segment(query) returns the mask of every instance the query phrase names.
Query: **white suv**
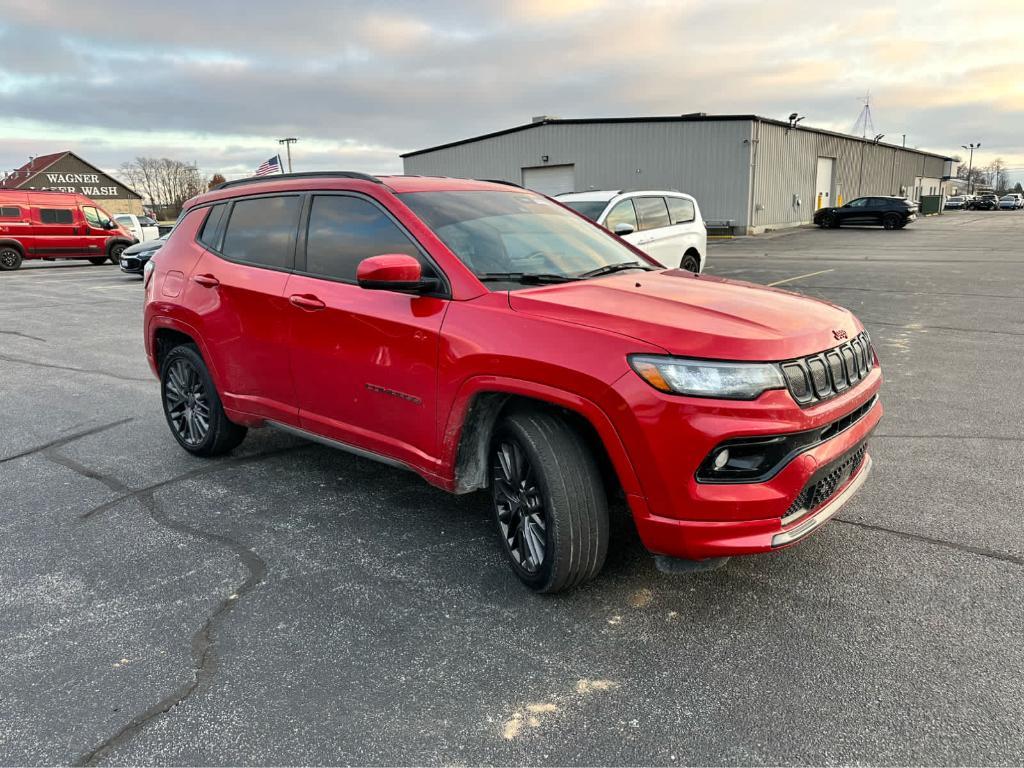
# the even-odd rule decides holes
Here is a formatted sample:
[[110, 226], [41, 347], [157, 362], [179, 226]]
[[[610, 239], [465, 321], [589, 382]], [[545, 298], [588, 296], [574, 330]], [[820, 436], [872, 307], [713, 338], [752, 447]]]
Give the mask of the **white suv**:
[[664, 266], [672, 268], [680, 267], [699, 274], [704, 269], [707, 247], [707, 230], [696, 200], [690, 195], [672, 191], [632, 191], [626, 192], [609, 190], [562, 194], [555, 197], [558, 201], [599, 224], [642, 250]]

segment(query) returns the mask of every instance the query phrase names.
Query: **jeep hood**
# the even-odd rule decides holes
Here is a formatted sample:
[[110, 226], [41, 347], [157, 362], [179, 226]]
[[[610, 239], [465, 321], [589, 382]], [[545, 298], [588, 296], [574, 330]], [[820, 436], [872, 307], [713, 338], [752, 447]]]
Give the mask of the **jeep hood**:
[[815, 299], [772, 288], [717, 277], [695, 276], [681, 269], [658, 272], [631, 272], [598, 279], [513, 291], [508, 296], [513, 311], [614, 332], [653, 344], [672, 354], [702, 358], [761, 361], [778, 361], [813, 353], [836, 346], [845, 337], [853, 338], [863, 328], [849, 310]]

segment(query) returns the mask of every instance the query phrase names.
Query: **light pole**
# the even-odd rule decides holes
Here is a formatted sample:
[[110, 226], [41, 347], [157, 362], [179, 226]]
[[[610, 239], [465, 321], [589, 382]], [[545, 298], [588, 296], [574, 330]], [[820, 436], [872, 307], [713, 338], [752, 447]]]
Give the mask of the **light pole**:
[[972, 174], [973, 168], [973, 151], [981, 146], [980, 142], [975, 143], [971, 143], [968, 145], [960, 145], [966, 150], [970, 151], [968, 179], [969, 183], [969, 194], [973, 194], [973, 178]]
[[279, 144], [283, 144], [286, 145], [288, 168], [288, 172], [291, 173], [292, 171], [292, 164], [291, 159], [290, 148], [292, 144], [297, 142], [299, 140], [294, 137], [285, 138], [279, 139]]

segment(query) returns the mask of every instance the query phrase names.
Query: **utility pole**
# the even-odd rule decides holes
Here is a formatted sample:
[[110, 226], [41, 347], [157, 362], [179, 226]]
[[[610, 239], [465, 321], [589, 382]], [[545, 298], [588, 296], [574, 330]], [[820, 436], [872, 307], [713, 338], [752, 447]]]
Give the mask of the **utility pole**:
[[285, 138], [279, 139], [279, 144], [286, 144], [288, 168], [288, 172], [292, 173], [292, 165], [290, 149], [291, 145], [299, 140], [294, 137]]
[[968, 174], [969, 188], [969, 194], [973, 194], [973, 177], [972, 173], [973, 169], [973, 151], [981, 147], [980, 141], [977, 143], [971, 143], [969, 145], [960, 145], [966, 150], [970, 150], [969, 170]]

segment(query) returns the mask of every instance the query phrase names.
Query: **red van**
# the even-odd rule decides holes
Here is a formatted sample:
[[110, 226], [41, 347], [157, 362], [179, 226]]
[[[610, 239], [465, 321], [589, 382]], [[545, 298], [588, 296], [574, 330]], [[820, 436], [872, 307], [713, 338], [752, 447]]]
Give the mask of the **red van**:
[[0, 271], [16, 270], [25, 259], [87, 259], [98, 266], [108, 260], [117, 265], [122, 250], [138, 241], [131, 233], [122, 227], [106, 212], [90, 199], [80, 194], [45, 191], [0, 189]]

